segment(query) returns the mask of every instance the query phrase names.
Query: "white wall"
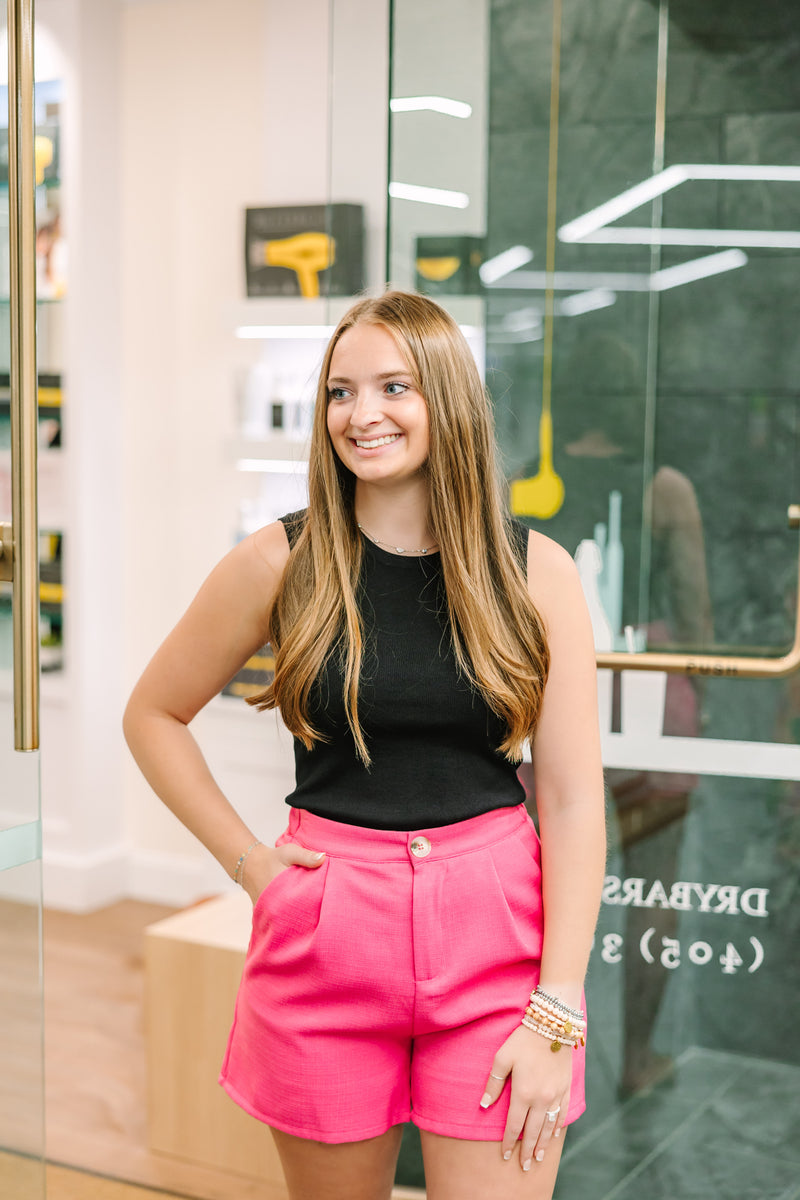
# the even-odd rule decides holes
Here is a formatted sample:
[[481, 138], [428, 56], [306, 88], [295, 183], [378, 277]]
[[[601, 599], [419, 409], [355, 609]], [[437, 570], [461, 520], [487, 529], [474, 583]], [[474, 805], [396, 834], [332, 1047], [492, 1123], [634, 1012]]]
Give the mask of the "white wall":
[[[75, 515], [68, 568], [68, 668], [63, 689], [52, 685], [44, 732], [45, 887], [47, 903], [82, 910], [126, 894], [182, 904], [226, 885], [222, 871], [151, 794], [123, 747], [119, 726], [125, 696], [159, 641], [176, 621], [209, 569], [233, 544], [242, 481], [234, 469], [235, 375], [261, 353], [257, 343], [236, 340], [232, 315], [242, 305], [244, 208], [249, 205], [347, 200], [366, 202], [374, 280], [382, 254], [385, 184], [385, 116], [388, 5], [381, 0], [336, 0], [334, 37], [341, 68], [334, 90], [336, 131], [347, 125], [359, 148], [330, 191], [328, 0], [228, 0], [223, 9], [209, 0], [142, 0], [117, 6], [104, 0], [71, 0], [77, 15], [66, 36], [74, 70], [69, 93], [71, 140], [65, 173], [72, 179], [67, 227], [71, 256], [68, 382], [70, 505]], [[285, 822], [284, 796], [291, 788], [291, 743], [272, 715], [259, 715], [235, 700], [213, 702], [195, 723], [203, 748], [224, 789], [261, 837], [274, 837]]]
[[124, 856], [124, 815], [120, 802], [121, 738], [117, 716], [123, 692], [119, 613], [123, 549], [120, 525], [122, 494], [118, 461], [121, 436], [120, 357], [119, 76], [115, 50], [119, 36], [119, 9], [100, 0], [39, 1], [36, 16], [61, 47], [65, 65], [62, 203], [70, 250], [69, 292], [65, 305], [64, 361], [56, 364], [65, 371], [64, 448], [61, 477], [67, 589], [64, 618], [69, 629], [64, 677], [44, 679], [42, 713], [42, 796], [46, 861], [45, 895], [75, 907], [89, 907], [116, 886]]

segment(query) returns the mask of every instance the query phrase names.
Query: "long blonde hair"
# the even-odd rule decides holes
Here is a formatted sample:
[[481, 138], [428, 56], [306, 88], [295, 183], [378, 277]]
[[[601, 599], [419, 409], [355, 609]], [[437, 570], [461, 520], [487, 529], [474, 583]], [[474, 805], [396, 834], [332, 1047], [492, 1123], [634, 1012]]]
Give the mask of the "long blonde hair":
[[454, 652], [459, 671], [476, 687], [489, 707], [507, 723], [507, 735], [499, 748], [511, 761], [518, 761], [538, 719], [549, 660], [543, 624], [529, 596], [524, 573], [515, 556], [498, 465], [491, 407], [467, 342], [449, 314], [431, 299], [412, 293], [391, 290], [379, 298], [358, 301], [340, 321], [327, 348], [320, 372], [310, 448], [308, 513], [288, 562], [269, 620], [269, 636], [276, 660], [273, 682], [248, 702], [262, 708], [278, 707], [289, 730], [309, 749], [324, 736], [309, 722], [309, 697], [315, 680], [329, 656], [337, 654], [343, 671], [345, 710], [358, 755], [367, 766], [371, 758], [358, 717], [358, 693], [364, 634], [357, 598], [363, 551], [354, 511], [355, 478], [334, 452], [327, 430], [328, 379], [333, 351], [342, 335], [356, 324], [382, 325], [394, 338], [429, 409], [429, 455], [424, 467], [430, 490], [429, 528], [439, 546]]

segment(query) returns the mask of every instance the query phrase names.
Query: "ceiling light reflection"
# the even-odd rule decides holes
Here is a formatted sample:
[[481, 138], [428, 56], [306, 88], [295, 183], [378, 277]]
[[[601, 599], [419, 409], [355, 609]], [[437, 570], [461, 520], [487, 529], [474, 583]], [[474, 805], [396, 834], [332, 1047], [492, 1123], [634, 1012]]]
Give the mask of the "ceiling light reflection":
[[468, 119], [472, 113], [472, 106], [465, 102], [439, 96], [411, 96], [413, 97], [396, 98], [390, 99], [390, 108], [393, 113], [415, 111], [432, 111], [461, 119]]
[[479, 268], [479, 273], [482, 283], [488, 285], [530, 262], [534, 256], [533, 250], [523, 245], [515, 245], [485, 261]]
[[559, 315], [572, 316], [577, 316], [591, 311], [595, 311], [613, 305], [616, 301], [616, 292], [606, 288], [593, 288], [593, 289], [576, 293], [559, 301], [558, 306]]
[[[630, 188], [561, 227], [557, 233], [561, 241], [570, 243], [588, 240], [590, 235], [660, 195], [689, 180], [782, 182], [800, 182], [800, 166], [736, 164], [675, 164]], [[685, 244], [725, 244], [719, 242]]]
[[393, 198], [462, 209], [468, 208], [470, 202], [467, 194], [462, 192], [423, 186], [406, 184], [399, 182], [389, 182], [389, 195]]
[[600, 291], [615, 292], [623, 291], [634, 292], [659, 291], [743, 266], [749, 260], [742, 250], [731, 249], [696, 259], [651, 273], [571, 272], [518, 271], [490, 286], [492, 290], [571, 291], [594, 292]]
[[650, 277], [651, 290], [661, 291], [744, 266], [748, 260], [747, 255], [742, 250], [732, 249], [656, 271]]
[[543, 312], [541, 307], [528, 306], [524, 308], [515, 310], [505, 315], [502, 321], [502, 329], [512, 332], [519, 332], [538, 328], [542, 323]]
[[722, 246], [758, 248], [800, 249], [800, 232], [787, 231], [732, 230], [661, 228], [616, 226], [602, 228], [581, 238], [581, 244], [619, 244], [697, 246]]

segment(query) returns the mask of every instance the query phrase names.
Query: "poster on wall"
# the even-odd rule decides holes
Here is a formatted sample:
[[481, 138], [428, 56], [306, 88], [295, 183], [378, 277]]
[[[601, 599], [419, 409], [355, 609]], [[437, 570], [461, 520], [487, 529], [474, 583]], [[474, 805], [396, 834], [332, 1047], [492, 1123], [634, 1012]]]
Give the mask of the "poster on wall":
[[312, 299], [322, 296], [350, 296], [364, 289], [364, 212], [361, 204], [343, 204], [250, 208], [246, 211], [245, 234], [246, 284], [248, 297], [300, 297]]
[[477, 295], [482, 291], [480, 268], [484, 258], [484, 237], [460, 235], [417, 236], [415, 247], [415, 287], [417, 291], [433, 296], [446, 295]]

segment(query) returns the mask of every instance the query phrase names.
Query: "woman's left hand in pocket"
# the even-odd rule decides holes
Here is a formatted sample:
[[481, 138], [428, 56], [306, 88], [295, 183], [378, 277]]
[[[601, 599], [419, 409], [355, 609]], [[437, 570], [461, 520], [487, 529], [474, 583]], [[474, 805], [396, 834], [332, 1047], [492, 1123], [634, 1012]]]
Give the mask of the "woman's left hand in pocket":
[[292, 865], [296, 865], [311, 869], [319, 868], [325, 856], [324, 853], [311, 850], [290, 841], [273, 848], [259, 843], [249, 854], [241, 883], [255, 905], [260, 895], [278, 875]]
[[507, 1078], [511, 1076], [511, 1093], [508, 1116], [501, 1146], [503, 1157], [509, 1160], [519, 1144], [519, 1161], [523, 1170], [529, 1170], [534, 1162], [542, 1161], [553, 1138], [560, 1136], [568, 1108], [572, 1073], [571, 1048], [563, 1046], [556, 1054], [551, 1049], [551, 1041], [520, 1024], [505, 1041], [496, 1054], [487, 1079], [481, 1107], [488, 1108], [499, 1098]]

